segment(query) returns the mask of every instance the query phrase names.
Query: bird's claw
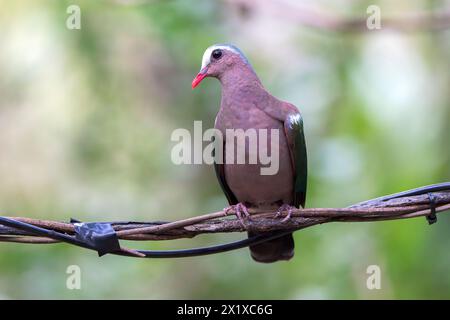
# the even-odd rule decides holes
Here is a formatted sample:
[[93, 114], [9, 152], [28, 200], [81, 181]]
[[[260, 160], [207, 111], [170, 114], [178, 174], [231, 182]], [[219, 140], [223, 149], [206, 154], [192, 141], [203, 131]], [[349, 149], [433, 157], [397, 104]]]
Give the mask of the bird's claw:
[[245, 222], [245, 220], [250, 220], [250, 214], [248, 211], [247, 207], [242, 203], [237, 203], [239, 204], [229, 206], [229, 207], [224, 208], [224, 212], [226, 216], [227, 215], [231, 212], [229, 211], [233, 211], [236, 216], [239, 220], [241, 224], [245, 227], [246, 227]]
[[289, 221], [287, 220], [291, 219], [293, 210], [297, 209], [296, 208], [296, 207], [290, 205], [284, 204], [277, 210], [277, 212], [274, 217], [274, 218], [278, 218], [283, 215], [283, 212], [287, 212], [287, 215], [280, 221], [284, 222]]

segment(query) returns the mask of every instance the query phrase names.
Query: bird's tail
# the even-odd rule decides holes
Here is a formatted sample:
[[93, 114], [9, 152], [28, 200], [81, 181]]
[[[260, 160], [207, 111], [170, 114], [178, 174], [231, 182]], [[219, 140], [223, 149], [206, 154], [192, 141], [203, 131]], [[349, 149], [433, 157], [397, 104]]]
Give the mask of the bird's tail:
[[[282, 260], [290, 260], [294, 255], [294, 240], [292, 234], [287, 234], [287, 235], [255, 245], [250, 246], [250, 252], [253, 259], [258, 262], [266, 263], [270, 263]], [[254, 233], [248, 232], [249, 237], [257, 235]]]

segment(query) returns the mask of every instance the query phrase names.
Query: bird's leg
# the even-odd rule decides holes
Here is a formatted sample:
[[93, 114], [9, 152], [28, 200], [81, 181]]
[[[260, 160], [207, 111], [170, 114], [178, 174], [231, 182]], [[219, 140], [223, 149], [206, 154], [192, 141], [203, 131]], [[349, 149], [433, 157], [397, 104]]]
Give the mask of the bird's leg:
[[277, 212], [274, 217], [275, 218], [281, 217], [280, 216], [284, 213], [282, 212], [287, 212], [287, 216], [282, 219], [282, 222], [288, 221], [291, 218], [293, 210], [298, 209], [295, 207], [287, 204], [283, 204], [277, 211]]
[[246, 206], [242, 203], [239, 203], [235, 205], [231, 205], [228, 207], [224, 208], [225, 215], [227, 215], [231, 212], [229, 211], [233, 211], [236, 216], [244, 227], [246, 227], [244, 221], [246, 219], [250, 220], [250, 215]]

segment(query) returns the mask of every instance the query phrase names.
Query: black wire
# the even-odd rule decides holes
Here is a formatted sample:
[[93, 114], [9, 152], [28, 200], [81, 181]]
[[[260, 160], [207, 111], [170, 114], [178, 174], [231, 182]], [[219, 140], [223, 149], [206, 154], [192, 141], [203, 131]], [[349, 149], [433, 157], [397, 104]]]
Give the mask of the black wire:
[[[175, 258], [199, 256], [226, 252], [239, 249], [278, 238], [297, 230], [295, 230], [273, 232], [266, 234], [253, 236], [245, 239], [223, 244], [213, 246], [176, 250], [135, 250], [145, 255], [145, 258]], [[58, 232], [53, 230], [49, 230], [23, 222], [4, 217], [0, 217], [0, 224], [11, 227], [38, 235], [47, 237], [75, 245], [81, 247], [97, 251], [95, 247], [89, 245], [82, 241], [80, 241], [70, 235]], [[450, 191], [450, 182], [446, 182], [417, 188], [394, 194], [373, 199], [363, 202], [365, 203], [373, 201], [385, 201], [397, 198], [425, 194], [431, 192]], [[121, 252], [111, 252], [111, 254], [136, 257], [130, 253], [119, 251]]]
[[429, 225], [431, 225], [437, 222], [436, 209], [436, 197], [433, 193], [429, 192], [428, 195], [430, 207], [430, 214], [426, 216], [427, 222], [428, 220]]
[[450, 191], [450, 182], [445, 182], [443, 183], [439, 183], [421, 187], [397, 193], [376, 198], [362, 202], [363, 203], [367, 203], [377, 201], [386, 201], [403, 197], [421, 195], [426, 194], [430, 192], [449, 191]]
[[39, 236], [43, 236], [68, 243], [78, 246], [86, 248], [96, 250], [92, 247], [82, 241], [80, 241], [70, 235], [51, 230], [46, 229], [23, 222], [4, 217], [0, 217], [0, 224], [11, 227], [34, 234]]
[[[258, 235], [250, 237], [249, 238], [215, 246], [186, 249], [176, 250], [135, 250], [145, 255], [146, 258], [176, 258], [198, 256], [225, 252], [235, 250], [260, 243], [277, 238], [292, 232], [293, 231], [283, 231], [281, 232], [274, 232], [268, 235]], [[43, 236], [92, 250], [97, 251], [95, 247], [77, 239], [70, 235], [51, 230], [46, 229], [23, 222], [4, 217], [0, 217], [0, 224], [31, 233], [36, 235]], [[134, 254], [120, 251], [116, 252], [111, 252], [111, 254], [126, 256], [136, 257]]]
[[292, 229], [291, 231], [274, 232], [269, 235], [258, 235], [250, 237], [249, 238], [232, 242], [213, 246], [196, 248], [176, 250], [162, 251], [154, 251], [138, 250], [139, 252], [144, 254], [148, 258], [174, 258], [189, 257], [207, 255], [221, 253], [225, 252], [239, 249], [258, 244], [281, 237], [288, 234], [292, 233]]

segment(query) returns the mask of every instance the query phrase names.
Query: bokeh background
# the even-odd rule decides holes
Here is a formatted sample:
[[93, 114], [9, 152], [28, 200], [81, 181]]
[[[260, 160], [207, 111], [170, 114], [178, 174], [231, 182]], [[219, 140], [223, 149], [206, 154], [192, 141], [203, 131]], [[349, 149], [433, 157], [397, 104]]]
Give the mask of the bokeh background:
[[[87, 221], [112, 220], [172, 220], [214, 211], [227, 206], [211, 165], [175, 166], [170, 160], [172, 130], [179, 128], [193, 129], [193, 120], [202, 120], [205, 126], [212, 127], [220, 102], [220, 86], [216, 80], [205, 80], [195, 92], [189, 86], [198, 69], [205, 48], [219, 42], [235, 43], [246, 53], [269, 92], [298, 106], [304, 117], [310, 164], [308, 207], [339, 207], [375, 197], [450, 179], [450, 30], [402, 32], [391, 30], [344, 32], [309, 27], [297, 18], [309, 10], [337, 17], [365, 17], [368, 5], [379, 4], [382, 16], [449, 9], [450, 1], [324, 1], [175, 1], [124, 1], [0, 0], [0, 214], [68, 221], [71, 217]], [[0, 244], [0, 298], [99, 298], [140, 299], [145, 298], [362, 299], [450, 298], [450, 216], [441, 214], [438, 223], [430, 227], [424, 219], [369, 223], [326, 224], [295, 233], [296, 255], [290, 262], [267, 265], [253, 263], [246, 249], [214, 256], [169, 260], [151, 260], [106, 256], [98, 259], [96, 253], [62, 244], [38, 245]], [[136, 246], [149, 249], [178, 248], [210, 244], [240, 237], [236, 235], [215, 235], [162, 243], [140, 243]], [[382, 271], [382, 290], [366, 289], [366, 268], [375, 263]], [[66, 29], [67, 7], [73, 3], [81, 7], [81, 30]], [[79, 265], [82, 273], [81, 290], [66, 289], [67, 266]]]

